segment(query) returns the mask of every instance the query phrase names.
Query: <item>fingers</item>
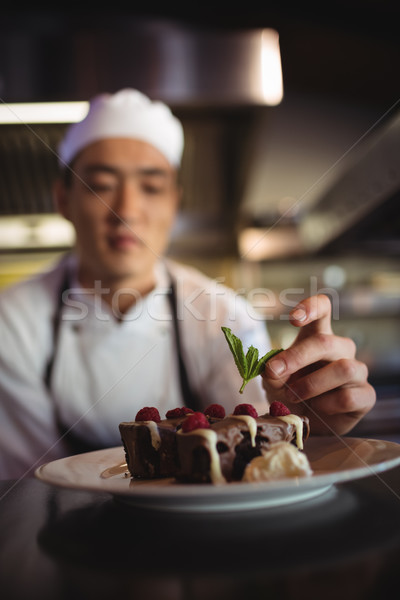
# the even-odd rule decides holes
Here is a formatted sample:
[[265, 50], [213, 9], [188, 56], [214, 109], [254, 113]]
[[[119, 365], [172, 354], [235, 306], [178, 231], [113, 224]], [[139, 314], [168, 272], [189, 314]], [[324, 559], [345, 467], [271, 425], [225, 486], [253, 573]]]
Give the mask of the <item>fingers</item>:
[[320, 294], [306, 299], [296, 306], [290, 314], [292, 324], [301, 328], [295, 341], [291, 348], [281, 353], [274, 359], [267, 362], [265, 376], [275, 378], [287, 377], [298, 370], [317, 361], [324, 360], [336, 360], [342, 357], [350, 357], [355, 355], [355, 347], [353, 342], [345, 338], [339, 338], [333, 335], [331, 324], [331, 304], [327, 296]]
[[338, 390], [333, 390], [301, 405], [301, 414], [307, 415], [309, 419], [311, 431], [315, 434], [330, 434], [334, 433], [343, 435], [349, 432], [362, 418], [366, 414], [371, 410], [375, 403], [376, 399], [376, 393], [372, 386], [365, 381], [364, 384], [356, 387], [344, 387]]
[[303, 335], [310, 335], [316, 333], [324, 333], [328, 334], [332, 333], [331, 322], [331, 304], [329, 299], [326, 295], [318, 294], [304, 300], [293, 309], [290, 314], [290, 320], [292, 324], [298, 327], [305, 328], [302, 332]]
[[[302, 377], [301, 376], [287, 382], [283, 393], [287, 402], [292, 403], [300, 402], [318, 397], [338, 388], [362, 386], [366, 382], [368, 375], [368, 371], [366, 365], [354, 359], [339, 359], [313, 371]], [[350, 406], [345, 409], [349, 412], [356, 409]]]
[[307, 369], [294, 370], [294, 376], [279, 377], [269, 378], [264, 376], [264, 388], [268, 391], [275, 393], [279, 391], [281, 401], [294, 404], [317, 397], [321, 396], [331, 391], [336, 391], [340, 388], [345, 386], [350, 387], [362, 386], [367, 382], [368, 374], [368, 370], [365, 364], [353, 358], [341, 358], [331, 362], [320, 362]]
[[331, 326], [331, 304], [326, 295], [317, 295], [302, 301], [290, 314], [291, 323], [301, 329], [291, 347], [283, 351], [267, 362], [263, 375], [263, 384], [269, 401], [278, 400], [286, 404], [293, 413], [308, 415], [313, 433], [346, 433], [372, 408], [376, 399], [375, 390], [367, 383], [368, 371], [366, 365], [356, 359], [356, 347], [353, 340], [333, 334]]
[[333, 434], [343, 435], [349, 432], [374, 406], [376, 399], [376, 394], [374, 389], [366, 380], [359, 385], [348, 385], [325, 392], [309, 400], [292, 403], [284, 396], [284, 389], [274, 390], [270, 382], [265, 382], [265, 387], [270, 402], [276, 400], [283, 402], [293, 414], [304, 415], [309, 418], [312, 435], [329, 435]]
[[278, 379], [285, 381], [293, 374], [308, 366], [321, 361], [336, 361], [343, 358], [348, 359], [354, 358], [356, 351], [355, 343], [352, 339], [322, 333], [318, 333], [310, 337], [306, 337], [301, 340], [296, 339], [295, 343], [289, 348], [281, 352], [275, 357], [268, 361], [266, 365], [264, 376], [273, 379]]

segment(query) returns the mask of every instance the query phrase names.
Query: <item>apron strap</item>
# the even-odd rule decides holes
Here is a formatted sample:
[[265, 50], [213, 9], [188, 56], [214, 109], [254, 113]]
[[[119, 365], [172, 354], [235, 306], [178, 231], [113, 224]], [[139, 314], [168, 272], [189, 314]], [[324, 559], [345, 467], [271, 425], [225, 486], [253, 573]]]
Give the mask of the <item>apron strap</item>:
[[177, 309], [177, 302], [176, 285], [174, 280], [170, 274], [170, 292], [168, 296], [171, 308], [172, 318], [174, 329], [177, 355], [181, 390], [183, 399], [186, 406], [194, 410], [200, 410], [201, 404], [199, 398], [193, 391], [189, 382], [189, 379], [183, 356]]
[[62, 283], [58, 291], [56, 307], [52, 319], [52, 352], [45, 367], [44, 376], [44, 382], [48, 390], [50, 391], [51, 385], [51, 378], [56, 355], [57, 351], [60, 326], [63, 303], [63, 294], [70, 287], [68, 270], [67, 269], [63, 276]]

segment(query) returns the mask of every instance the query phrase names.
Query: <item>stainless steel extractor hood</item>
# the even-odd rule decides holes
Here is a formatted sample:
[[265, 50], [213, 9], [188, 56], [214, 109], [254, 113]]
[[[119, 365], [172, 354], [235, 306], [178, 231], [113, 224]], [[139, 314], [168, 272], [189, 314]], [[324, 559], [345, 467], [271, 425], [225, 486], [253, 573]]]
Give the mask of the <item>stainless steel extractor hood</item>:
[[[124, 87], [134, 87], [154, 98], [160, 99], [176, 107], [187, 106], [255, 104], [277, 105], [282, 99], [282, 76], [279, 37], [278, 32], [270, 28], [219, 30], [199, 28], [176, 21], [139, 18], [111, 19], [107, 22], [94, 20], [88, 28], [83, 25], [68, 30], [68, 22], [54, 18], [52, 24], [38, 23], [39, 30], [32, 28], [25, 32], [7, 32], [0, 40], [1, 62], [0, 76], [1, 98], [9, 102], [27, 102], [41, 100], [86, 100], [100, 92], [111, 92]], [[57, 59], [50, 62], [52, 48]], [[21, 65], [21, 52], [25, 54]]]
[[310, 252], [335, 251], [352, 248], [360, 251], [368, 250], [400, 252], [400, 112], [381, 127], [375, 134], [371, 133], [366, 139], [362, 150], [354, 159], [349, 159], [335, 181], [303, 218], [299, 226], [301, 238], [305, 249]]

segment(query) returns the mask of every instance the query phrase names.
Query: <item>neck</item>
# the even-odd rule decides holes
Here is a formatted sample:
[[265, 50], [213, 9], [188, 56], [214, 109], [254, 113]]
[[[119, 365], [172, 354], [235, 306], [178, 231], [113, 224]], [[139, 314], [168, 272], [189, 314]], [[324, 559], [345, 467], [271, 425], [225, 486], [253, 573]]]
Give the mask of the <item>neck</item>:
[[78, 273], [79, 282], [82, 287], [89, 290], [93, 290], [93, 294], [101, 297], [102, 301], [111, 307], [116, 315], [120, 314], [124, 314], [142, 298], [148, 295], [156, 287], [156, 278], [154, 272], [140, 276], [128, 276], [124, 277], [108, 276], [97, 277], [89, 274], [80, 269]]

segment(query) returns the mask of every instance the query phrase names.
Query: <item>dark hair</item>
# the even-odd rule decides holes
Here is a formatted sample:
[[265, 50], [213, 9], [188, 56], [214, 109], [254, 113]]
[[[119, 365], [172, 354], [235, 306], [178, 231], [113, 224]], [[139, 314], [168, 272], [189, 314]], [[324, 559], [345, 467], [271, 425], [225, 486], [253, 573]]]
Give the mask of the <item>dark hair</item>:
[[73, 172], [70, 167], [67, 166], [61, 170], [60, 177], [65, 187], [67, 188], [71, 187], [72, 182]]

